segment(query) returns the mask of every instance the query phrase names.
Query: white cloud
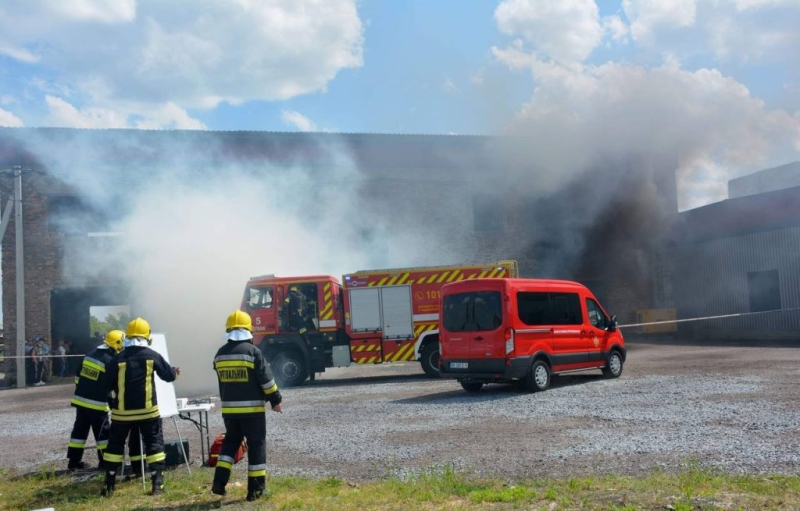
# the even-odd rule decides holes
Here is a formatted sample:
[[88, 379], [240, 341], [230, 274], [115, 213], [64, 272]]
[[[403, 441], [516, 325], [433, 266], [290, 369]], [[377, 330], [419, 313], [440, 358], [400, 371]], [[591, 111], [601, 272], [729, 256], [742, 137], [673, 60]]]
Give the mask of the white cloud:
[[134, 20], [136, 16], [136, 0], [71, 0], [67, 2], [60, 0], [40, 0], [42, 9], [59, 18], [93, 22], [110, 23], [125, 22]]
[[455, 84], [451, 78], [447, 77], [442, 84], [441, 87], [444, 92], [451, 94], [460, 92], [458, 88]]
[[78, 109], [66, 101], [60, 98], [47, 95], [45, 100], [49, 110], [49, 113], [46, 125], [54, 127], [95, 128], [122, 128], [127, 127], [127, 120], [125, 116], [120, 115], [116, 112], [106, 109], [91, 107], [81, 110]]
[[0, 55], [5, 55], [11, 58], [22, 62], [33, 63], [40, 60], [40, 56], [24, 48], [16, 47], [10, 44], [3, 42], [0, 38]]
[[0, 108], [0, 126], [5, 127], [23, 127], [23, 122], [17, 117], [12, 113]]
[[601, 42], [604, 31], [598, 18], [598, 8], [593, 0], [561, 0], [556, 2], [549, 0], [505, 0], [496, 8], [494, 15], [499, 31], [523, 40], [531, 46], [533, 53], [540, 57], [549, 58], [559, 62], [584, 61]]
[[147, 108], [146, 111], [139, 111], [137, 115], [141, 117], [141, 120], [134, 122], [134, 126], [139, 129], [177, 129], [200, 130], [208, 129], [204, 123], [191, 117], [186, 110], [171, 102], [159, 105], [155, 108]]
[[769, 109], [741, 83], [713, 69], [683, 70], [674, 60], [656, 69], [608, 62], [599, 66], [563, 66], [550, 62], [535, 61], [531, 68], [536, 86], [530, 101], [521, 108], [511, 131], [526, 138], [526, 157], [532, 167], [554, 172], [544, 172], [552, 181], [536, 181], [539, 187], [558, 187], [600, 158], [634, 156], [645, 159], [666, 172], [677, 171], [681, 209], [724, 199], [727, 179], [768, 165], [797, 159], [800, 148], [800, 115]]
[[734, 60], [742, 62], [779, 62], [794, 65], [800, 58], [800, 32], [796, 29], [800, 22], [800, 2], [792, 0], [623, 0], [623, 9], [631, 24], [631, 36], [641, 46], [661, 52], [672, 51], [686, 56], [697, 55], [710, 55], [721, 60]]
[[[0, 19], [0, 52], [18, 60], [38, 64], [42, 76], [56, 76], [58, 81], [74, 91], [71, 103], [88, 109], [98, 103], [129, 102], [154, 105], [156, 109], [169, 110], [172, 103], [180, 108], [211, 108], [222, 102], [237, 104], [253, 100], [280, 100], [324, 90], [341, 70], [362, 66], [363, 27], [356, 8], [356, 0], [277, 0], [269, 2], [250, 0], [208, 0], [201, 2], [164, 2], [160, 0], [81, 0], [74, 2], [48, 0], [39, 2], [16, 2], [3, 4]], [[110, 117], [88, 115], [93, 120]], [[86, 120], [87, 109], [80, 118]]]
[[631, 33], [634, 39], [639, 41], [648, 39], [653, 31], [659, 28], [680, 28], [694, 26], [697, 9], [697, 0], [623, 0], [622, 5], [626, 15], [631, 22]]
[[753, 10], [769, 6], [778, 6], [783, 5], [788, 6], [797, 5], [795, 0], [734, 0], [734, 3], [738, 11]]
[[316, 124], [307, 117], [296, 111], [284, 110], [282, 112], [282, 118], [283, 122], [302, 132], [315, 132], [319, 130]]
[[186, 111], [173, 103], [166, 103], [158, 106], [135, 104], [128, 104], [124, 106], [118, 104], [112, 107], [105, 107], [93, 106], [80, 109], [61, 98], [49, 95], [45, 97], [49, 113], [44, 125], [56, 127], [91, 128], [121, 128], [134, 127], [140, 129], [207, 129], [203, 123], [190, 117]]
[[615, 41], [626, 42], [629, 32], [629, 28], [621, 18], [615, 14], [611, 16], [607, 16], [602, 19], [602, 25], [606, 33]]

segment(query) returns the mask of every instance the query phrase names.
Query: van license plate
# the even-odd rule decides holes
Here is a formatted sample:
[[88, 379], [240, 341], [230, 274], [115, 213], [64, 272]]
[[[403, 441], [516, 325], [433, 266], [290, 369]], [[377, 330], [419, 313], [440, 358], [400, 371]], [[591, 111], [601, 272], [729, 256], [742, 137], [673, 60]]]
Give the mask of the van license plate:
[[464, 369], [468, 368], [468, 363], [466, 362], [451, 362], [450, 364], [450, 368], [453, 369]]

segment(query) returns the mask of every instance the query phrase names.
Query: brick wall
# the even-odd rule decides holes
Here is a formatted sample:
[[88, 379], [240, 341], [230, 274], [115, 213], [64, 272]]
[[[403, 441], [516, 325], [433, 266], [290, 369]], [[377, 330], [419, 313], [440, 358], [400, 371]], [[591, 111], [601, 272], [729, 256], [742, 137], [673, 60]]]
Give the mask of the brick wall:
[[[60, 281], [63, 252], [61, 234], [50, 231], [47, 226], [47, 201], [38, 189], [50, 179], [37, 172], [25, 171], [22, 178], [23, 198], [23, 232], [25, 299], [25, 334], [29, 339], [41, 334], [51, 343], [50, 326], [50, 292]], [[16, 377], [16, 360], [8, 357], [16, 355], [18, 324], [16, 302], [16, 242], [15, 211], [10, 220], [2, 242], [3, 263], [2, 282], [4, 292], [2, 299], [6, 362], [5, 360], [6, 381], [14, 381]], [[4, 173], [0, 179], [0, 200], [4, 208], [7, 201], [14, 196], [14, 177]]]

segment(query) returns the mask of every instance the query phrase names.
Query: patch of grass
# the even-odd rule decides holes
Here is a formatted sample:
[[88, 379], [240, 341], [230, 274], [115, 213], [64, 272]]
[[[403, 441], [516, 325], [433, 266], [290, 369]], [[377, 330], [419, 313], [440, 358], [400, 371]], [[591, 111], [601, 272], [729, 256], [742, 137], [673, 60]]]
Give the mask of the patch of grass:
[[560, 509], [632, 511], [642, 509], [672, 509], [679, 511], [702, 509], [766, 509], [783, 510], [800, 509], [800, 476], [736, 476], [717, 473], [690, 462], [677, 474], [654, 471], [642, 477], [598, 476], [587, 478], [497, 480], [480, 478], [456, 472], [452, 467], [432, 468], [410, 477], [394, 477], [372, 482], [356, 483], [336, 478], [268, 477], [268, 484], [271, 494], [258, 504], [244, 502], [247, 480], [235, 472], [227, 497], [221, 498], [209, 493], [214, 470], [196, 467], [191, 475], [182, 469], [166, 472], [166, 494], [155, 497], [147, 495], [140, 482], [118, 483], [115, 495], [110, 500], [99, 496], [104, 479], [101, 474], [82, 478], [74, 474], [60, 474], [51, 466], [45, 466], [35, 473], [20, 477], [8, 471], [0, 471], [0, 509], [14, 510], [53, 507], [60, 511], [93, 509], [113, 511], [154, 509], [180, 511], [207, 509], [245, 510], [254, 509], [295, 511], [372, 510], [382, 511], [435, 510], [442, 509], [465, 510]]

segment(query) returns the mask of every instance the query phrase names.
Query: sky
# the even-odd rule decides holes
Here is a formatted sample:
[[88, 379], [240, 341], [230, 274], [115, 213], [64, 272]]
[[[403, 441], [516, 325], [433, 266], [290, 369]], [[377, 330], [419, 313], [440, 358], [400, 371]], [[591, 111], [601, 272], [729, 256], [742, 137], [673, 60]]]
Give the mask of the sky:
[[682, 210], [726, 198], [727, 179], [800, 158], [800, 0], [504, 0], [499, 2], [450, 0], [171, 0], [6, 0], [0, 3], [0, 126], [110, 128], [524, 135], [563, 152], [547, 160], [552, 166], [573, 164], [574, 154], [652, 150], [675, 157]]

